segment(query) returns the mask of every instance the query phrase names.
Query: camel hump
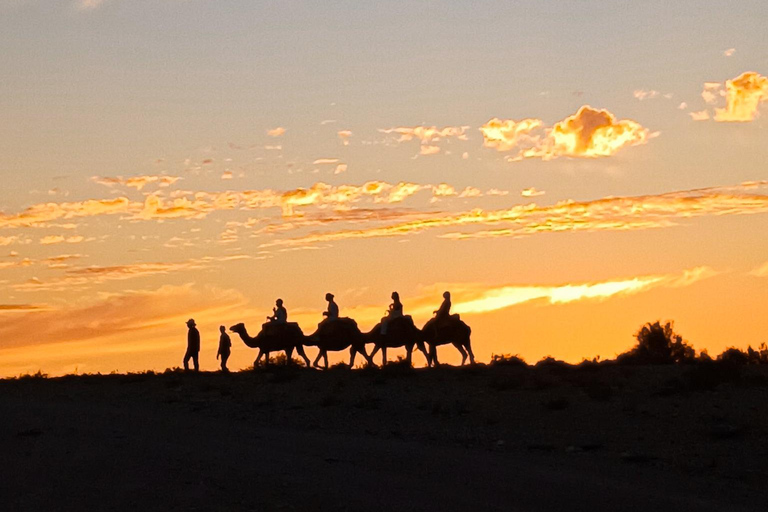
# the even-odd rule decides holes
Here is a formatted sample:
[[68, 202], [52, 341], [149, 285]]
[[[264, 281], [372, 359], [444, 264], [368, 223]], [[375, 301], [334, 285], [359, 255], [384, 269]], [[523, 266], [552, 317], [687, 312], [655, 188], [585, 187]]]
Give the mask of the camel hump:
[[434, 317], [427, 321], [424, 327], [424, 329], [432, 328], [436, 327], [440, 329], [448, 328], [453, 329], [466, 325], [460, 318], [460, 314], [452, 314], [446, 318], [442, 320]]
[[397, 317], [391, 320], [392, 324], [403, 324], [408, 326], [412, 326], [415, 325], [415, 324], [411, 315], [404, 315], [400, 317]]
[[357, 328], [357, 324], [355, 320], [351, 318], [347, 317], [341, 317], [336, 320], [336, 321], [341, 323], [345, 325], [346, 326], [353, 327]]
[[269, 335], [285, 335], [290, 333], [301, 332], [298, 322], [289, 322], [285, 323], [279, 322], [268, 322], [262, 325], [262, 330], [264, 334]]

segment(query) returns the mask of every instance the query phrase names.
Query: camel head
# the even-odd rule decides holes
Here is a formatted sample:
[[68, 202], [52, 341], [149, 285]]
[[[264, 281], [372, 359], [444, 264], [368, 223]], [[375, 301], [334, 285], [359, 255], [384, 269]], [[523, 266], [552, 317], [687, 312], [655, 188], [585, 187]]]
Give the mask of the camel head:
[[241, 334], [245, 332], [245, 327], [244, 323], [239, 323], [230, 327], [230, 331], [239, 334]]
[[238, 334], [244, 343], [251, 348], [258, 348], [258, 343], [256, 339], [251, 337], [248, 333], [244, 324], [245, 323], [238, 323], [238, 324], [231, 326], [230, 329], [232, 332]]

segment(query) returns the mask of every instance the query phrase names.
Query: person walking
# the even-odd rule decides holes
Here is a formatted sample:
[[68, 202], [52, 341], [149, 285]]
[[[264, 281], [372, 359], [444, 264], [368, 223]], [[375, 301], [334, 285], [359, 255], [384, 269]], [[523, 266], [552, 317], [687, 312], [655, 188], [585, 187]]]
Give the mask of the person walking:
[[221, 359], [221, 368], [222, 372], [228, 373], [229, 371], [227, 367], [227, 361], [230, 356], [231, 352], [231, 340], [229, 336], [226, 332], [225, 326], [221, 325], [220, 330], [221, 336], [220, 334], [219, 346], [217, 354], [217, 359]]
[[189, 360], [192, 359], [194, 366], [194, 371], [198, 373], [199, 369], [200, 334], [196, 326], [194, 319], [189, 319], [186, 324], [188, 328], [187, 347], [183, 362], [185, 371], [189, 371]]

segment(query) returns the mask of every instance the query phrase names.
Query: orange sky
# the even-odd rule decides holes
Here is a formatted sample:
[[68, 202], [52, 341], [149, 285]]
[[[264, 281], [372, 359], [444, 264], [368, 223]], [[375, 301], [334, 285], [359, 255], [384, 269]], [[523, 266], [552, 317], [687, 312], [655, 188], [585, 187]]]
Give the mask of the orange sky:
[[[7, 83], [0, 101], [0, 171], [5, 182], [0, 194], [0, 378], [40, 370], [49, 373], [161, 370], [180, 365], [185, 346], [185, 320], [194, 316], [202, 332], [202, 368], [215, 369], [218, 326], [244, 322], [255, 332], [279, 296], [307, 334], [321, 318], [325, 292], [334, 292], [342, 312], [369, 330], [383, 314], [395, 289], [419, 326], [428, 320], [445, 290], [452, 291], [454, 308], [472, 326], [474, 351], [481, 362], [495, 353], [519, 354], [531, 362], [548, 355], [569, 361], [614, 356], [633, 345], [632, 335], [645, 321], [674, 320], [678, 331], [697, 348], [711, 351], [768, 341], [768, 171], [768, 62], [765, 58], [764, 3], [746, 2], [740, 14], [717, 11], [718, 30], [700, 33], [707, 20], [685, 16], [685, 5], [655, 3], [615, 12], [588, 1], [575, 10], [490, 2], [481, 10], [448, 1], [443, 13], [407, 14], [397, 2], [339, 7], [239, 4], [221, 10], [213, 2], [75, 1], [51, 9], [34, 0], [0, 3], [0, 35]], [[231, 368], [246, 368], [257, 355], [235, 338]], [[617, 32], [608, 49], [598, 35], [606, 26]], [[440, 351], [444, 363], [461, 360], [450, 346]], [[147, 20], [165, 24], [161, 34]]]

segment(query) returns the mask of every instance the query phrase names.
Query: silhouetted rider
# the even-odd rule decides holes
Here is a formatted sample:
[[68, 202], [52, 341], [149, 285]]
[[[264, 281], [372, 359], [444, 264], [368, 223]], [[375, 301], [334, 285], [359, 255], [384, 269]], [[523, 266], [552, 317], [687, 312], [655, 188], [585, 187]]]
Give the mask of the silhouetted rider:
[[328, 301], [328, 305], [327, 310], [322, 314], [327, 318], [324, 320], [334, 320], [339, 318], [339, 309], [338, 305], [334, 301], [334, 295], [330, 293], [326, 293], [325, 300]]
[[439, 309], [434, 312], [436, 321], [436, 325], [445, 323], [449, 320], [451, 307], [450, 292], [446, 291], [443, 295], [444, 299]]
[[386, 335], [388, 327], [389, 322], [394, 319], [403, 316], [403, 306], [400, 300], [398, 292], [394, 291], [391, 296], [393, 303], [389, 305], [389, 308], [386, 317], [382, 318], [382, 324], [381, 331], [382, 335]]
[[271, 322], [284, 323], [288, 322], [287, 321], [287, 311], [285, 307], [283, 307], [283, 303], [282, 299], [277, 299], [275, 308], [273, 308], [273, 315], [266, 318]]

